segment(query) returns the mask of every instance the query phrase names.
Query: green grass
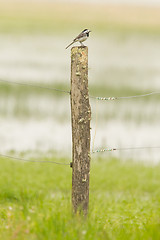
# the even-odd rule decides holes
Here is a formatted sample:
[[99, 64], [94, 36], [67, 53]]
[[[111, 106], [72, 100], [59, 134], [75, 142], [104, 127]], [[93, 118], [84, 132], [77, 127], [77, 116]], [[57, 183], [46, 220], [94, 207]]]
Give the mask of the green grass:
[[[149, 239], [160, 240], [160, 190], [159, 186], [160, 178], [160, 165], [156, 166], [148, 166], [138, 163], [134, 163], [130, 161], [124, 162], [117, 159], [101, 159], [93, 160], [91, 165], [90, 194], [90, 205], [88, 218], [86, 219], [79, 215], [75, 216], [72, 214], [71, 203], [71, 168], [68, 166], [60, 166], [47, 164], [21, 163], [6, 159], [1, 158], [0, 161], [1, 166], [0, 171], [0, 219], [1, 223], [0, 228], [0, 239], [6, 240], [13, 239], [25, 240], [26, 239], [34, 240], [49, 239], [82, 239], [94, 239], [98, 240], [105, 239]], [[53, 159], [57, 161], [70, 162], [66, 159]]]

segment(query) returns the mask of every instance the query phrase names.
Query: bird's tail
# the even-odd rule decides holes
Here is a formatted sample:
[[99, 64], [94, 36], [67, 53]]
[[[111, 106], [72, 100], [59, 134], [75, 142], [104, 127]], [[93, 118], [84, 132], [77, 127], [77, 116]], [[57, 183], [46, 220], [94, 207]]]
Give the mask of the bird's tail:
[[74, 42], [74, 41], [70, 43], [65, 49], [66, 49], [71, 46]]

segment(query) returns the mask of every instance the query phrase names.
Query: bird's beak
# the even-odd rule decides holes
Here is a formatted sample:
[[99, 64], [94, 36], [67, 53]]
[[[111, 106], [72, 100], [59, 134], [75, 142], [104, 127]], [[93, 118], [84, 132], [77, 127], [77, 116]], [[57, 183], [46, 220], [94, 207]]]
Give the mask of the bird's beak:
[[91, 32], [91, 30], [88, 31]]

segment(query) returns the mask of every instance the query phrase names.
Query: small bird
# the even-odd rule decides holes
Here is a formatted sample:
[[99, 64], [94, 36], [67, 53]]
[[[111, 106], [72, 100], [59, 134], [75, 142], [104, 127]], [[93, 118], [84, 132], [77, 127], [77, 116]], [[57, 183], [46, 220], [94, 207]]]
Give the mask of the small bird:
[[83, 42], [82, 44], [83, 41], [84, 43], [85, 39], [86, 41], [89, 36], [89, 34], [91, 31], [87, 29], [85, 29], [70, 43], [66, 48], [66, 49], [74, 43], [79, 41], [81, 44], [81, 46], [84, 46]]

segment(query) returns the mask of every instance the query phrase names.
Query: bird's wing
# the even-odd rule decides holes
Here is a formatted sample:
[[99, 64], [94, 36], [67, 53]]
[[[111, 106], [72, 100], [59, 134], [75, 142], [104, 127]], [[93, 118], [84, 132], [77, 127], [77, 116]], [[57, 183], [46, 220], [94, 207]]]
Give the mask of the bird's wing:
[[76, 41], [80, 38], [83, 37], [83, 32], [82, 32], [72, 41]]

